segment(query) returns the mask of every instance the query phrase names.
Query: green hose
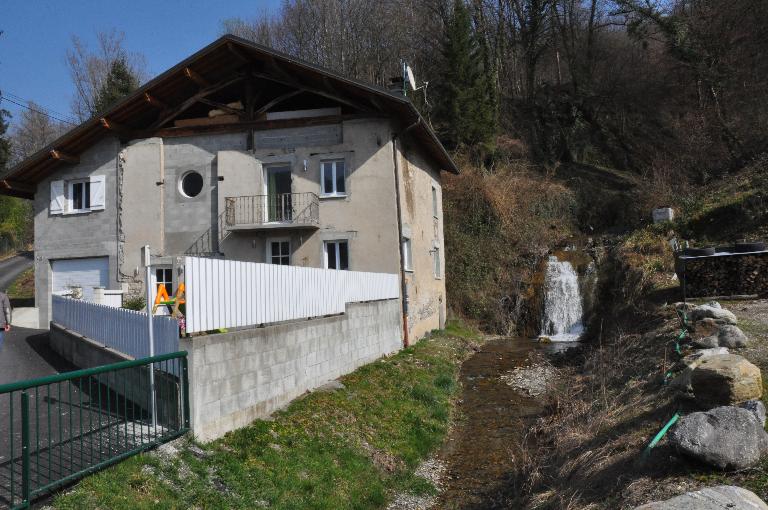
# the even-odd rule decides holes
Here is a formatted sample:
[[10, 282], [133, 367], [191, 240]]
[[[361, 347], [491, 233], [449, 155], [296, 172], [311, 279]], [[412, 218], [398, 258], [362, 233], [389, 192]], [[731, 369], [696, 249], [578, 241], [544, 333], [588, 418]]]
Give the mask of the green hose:
[[680, 417], [679, 413], [677, 411], [673, 416], [667, 423], [654, 437], [645, 450], [645, 454], [649, 454], [652, 448], [654, 448], [658, 443], [666, 434], [671, 427], [677, 422]]

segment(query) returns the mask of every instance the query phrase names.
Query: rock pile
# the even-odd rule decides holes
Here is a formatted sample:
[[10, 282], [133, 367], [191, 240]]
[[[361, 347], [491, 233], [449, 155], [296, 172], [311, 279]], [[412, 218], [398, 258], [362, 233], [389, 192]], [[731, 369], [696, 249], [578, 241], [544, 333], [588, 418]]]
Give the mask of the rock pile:
[[[692, 321], [688, 325], [691, 343], [696, 350], [681, 360], [678, 366], [682, 371], [675, 381], [675, 385], [687, 389], [704, 412], [695, 412], [681, 418], [669, 434], [669, 442], [683, 455], [723, 470], [741, 470], [755, 465], [768, 451], [768, 435], [765, 431], [765, 407], [762, 402], [762, 378], [760, 369], [743, 357], [729, 352], [729, 348], [736, 349], [748, 345], [748, 339], [738, 327], [736, 316], [716, 303], [693, 307], [687, 304], [677, 307]], [[676, 506], [658, 506], [646, 508], [679, 508]]]

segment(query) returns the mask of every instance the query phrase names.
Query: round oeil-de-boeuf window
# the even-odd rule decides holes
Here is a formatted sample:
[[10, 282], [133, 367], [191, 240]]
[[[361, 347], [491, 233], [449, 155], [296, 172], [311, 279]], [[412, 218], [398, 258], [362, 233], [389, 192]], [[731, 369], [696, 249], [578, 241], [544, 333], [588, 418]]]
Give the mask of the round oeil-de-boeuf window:
[[190, 171], [183, 175], [179, 183], [179, 190], [185, 197], [193, 198], [200, 194], [203, 188], [204, 181], [202, 175], [195, 171]]

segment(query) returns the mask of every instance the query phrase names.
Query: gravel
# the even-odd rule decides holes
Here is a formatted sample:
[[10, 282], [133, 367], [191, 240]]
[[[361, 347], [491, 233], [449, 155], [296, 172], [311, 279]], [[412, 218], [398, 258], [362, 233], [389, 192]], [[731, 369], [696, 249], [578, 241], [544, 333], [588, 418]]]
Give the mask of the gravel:
[[[437, 499], [435, 495], [416, 495], [408, 493], [401, 493], [396, 495], [392, 502], [387, 506], [387, 510], [427, 510], [433, 508]], [[442, 462], [434, 458], [430, 458], [421, 463], [415, 472], [415, 475], [424, 478], [432, 483], [439, 494], [443, 488], [442, 480], [445, 476], [446, 468]]]
[[537, 397], [546, 393], [549, 384], [556, 376], [556, 369], [549, 364], [541, 363], [526, 367], [518, 367], [507, 373], [500, 376], [501, 380], [508, 385], [527, 394], [532, 397]]

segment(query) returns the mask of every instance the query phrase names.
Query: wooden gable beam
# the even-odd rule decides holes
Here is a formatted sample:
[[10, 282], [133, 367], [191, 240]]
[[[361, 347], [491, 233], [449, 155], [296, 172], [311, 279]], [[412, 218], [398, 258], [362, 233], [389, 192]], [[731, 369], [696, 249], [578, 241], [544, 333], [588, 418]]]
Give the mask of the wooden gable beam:
[[34, 194], [36, 191], [36, 186], [12, 180], [2, 180], [0, 182], [4, 189], [16, 191], [21, 193], [30, 194]]
[[337, 95], [315, 87], [308, 86], [293, 80], [278, 78], [272, 75], [256, 71], [254, 71], [250, 74], [254, 77], [270, 81], [298, 89], [302, 91], [318, 95], [338, 102], [367, 113], [376, 113], [369, 106], [341, 97]]
[[229, 51], [241, 61], [245, 63], [250, 62], [250, 59], [236, 46], [231, 42], [227, 42], [226, 46]]
[[254, 114], [259, 115], [266, 112], [271, 108], [276, 105], [299, 94], [304, 93], [304, 90], [294, 90], [287, 93], [281, 95], [273, 99], [258, 109]]
[[149, 92], [145, 92], [144, 95], [146, 101], [151, 105], [156, 108], [163, 110], [167, 110], [168, 106], [164, 102], [153, 96]]
[[100, 124], [106, 129], [114, 132], [122, 138], [131, 138], [134, 134], [134, 130], [124, 125], [108, 119], [103, 116], [100, 120]]
[[198, 102], [205, 104], [232, 114], [238, 115], [240, 117], [244, 117], [247, 113], [242, 109], [238, 109], [230, 107], [225, 104], [214, 101], [204, 98], [199, 98]]
[[73, 164], [79, 164], [80, 160], [79, 156], [70, 154], [66, 152], [60, 150], [52, 149], [49, 154], [55, 160], [66, 163]]
[[198, 73], [189, 67], [184, 68], [184, 75], [195, 83], [201, 88], [207, 88], [211, 86], [211, 83]]
[[156, 130], [188, 109], [205, 97], [218, 91], [243, 79], [243, 76], [235, 76], [237, 77], [213, 85], [199, 92], [190, 98], [170, 110], [149, 127], [147, 131], [151, 131]]

